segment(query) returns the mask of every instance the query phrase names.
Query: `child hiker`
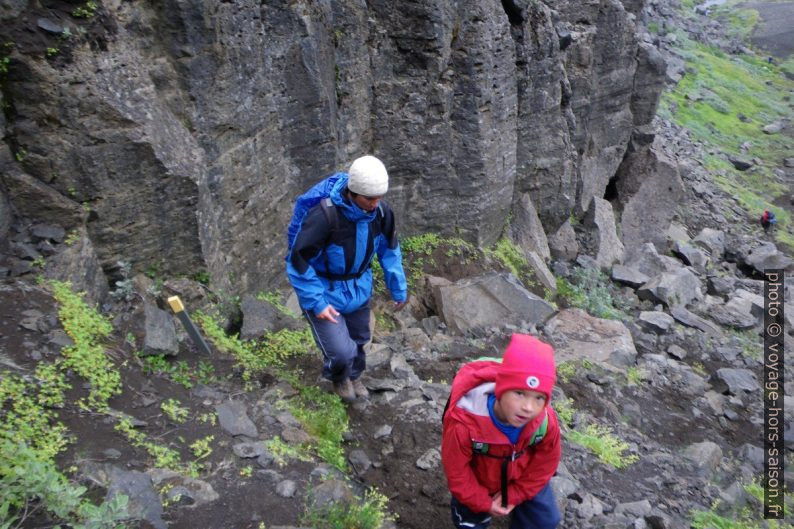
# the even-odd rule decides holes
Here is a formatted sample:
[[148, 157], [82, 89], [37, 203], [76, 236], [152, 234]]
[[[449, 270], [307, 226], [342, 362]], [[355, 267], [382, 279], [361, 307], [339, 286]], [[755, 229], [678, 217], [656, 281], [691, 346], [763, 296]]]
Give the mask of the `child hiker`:
[[549, 404], [556, 377], [553, 347], [531, 336], [514, 333], [501, 361], [482, 359], [464, 365], [453, 379], [449, 403], [443, 417], [442, 462], [452, 496], [451, 507], [453, 524], [460, 529], [486, 529], [492, 516], [512, 515], [510, 529], [554, 529], [560, 521], [560, 514], [549, 482], [556, 470], [561, 456], [561, 443], [557, 415]]

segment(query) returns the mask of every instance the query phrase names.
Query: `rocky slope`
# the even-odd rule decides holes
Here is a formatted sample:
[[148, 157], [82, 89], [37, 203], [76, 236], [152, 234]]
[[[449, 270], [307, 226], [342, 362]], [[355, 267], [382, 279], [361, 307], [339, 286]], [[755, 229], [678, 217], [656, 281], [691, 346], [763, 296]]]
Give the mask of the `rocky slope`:
[[[546, 43], [565, 56], [562, 66], [537, 54], [525, 64], [546, 64], [526, 81], [560, 89], [560, 109], [551, 103], [547, 122], [567, 125], [568, 137], [545, 132], [545, 152], [558, 174], [581, 179], [581, 168], [595, 180], [566, 188], [577, 192], [539, 204], [533, 196], [540, 189], [507, 200], [516, 202], [511, 232], [529, 259], [515, 270], [524, 283], [506, 273], [504, 262], [458, 241], [414, 250], [407, 255], [413, 279], [413, 304], [401, 313], [391, 314], [387, 304], [377, 306], [376, 336], [369, 349], [368, 398], [345, 409], [350, 429], [342, 437], [342, 462], [320, 451], [314, 406], [331, 421], [340, 408], [307, 391], [322, 384], [314, 354], [289, 357], [284, 371], [271, 365], [246, 378], [252, 358], [244, 360], [217, 334], [211, 340], [213, 354], [206, 358], [192, 345], [165, 308], [168, 295], [179, 294], [193, 313], [217, 306], [225, 316], [239, 308], [241, 321], [229, 321], [231, 330], [269, 350], [276, 329], [301, 330], [276, 307], [252, 296], [237, 300], [224, 291], [215, 271], [211, 287], [173, 274], [167, 266], [147, 270], [155, 280], [120, 267], [108, 296], [108, 257], [150, 263], [145, 245], [180, 246], [176, 239], [144, 240], [133, 223], [145, 222], [148, 235], [179, 227], [179, 237], [202, 229], [181, 218], [139, 217], [127, 202], [116, 212], [131, 223], [130, 246], [118, 256], [101, 249], [100, 213], [83, 211], [55, 179], [43, 183], [30, 172], [42, 162], [26, 145], [10, 142], [14, 153], [29, 152], [9, 163], [4, 182], [16, 182], [0, 212], [12, 276], [0, 284], [0, 391], [9, 380], [25, 380], [31, 396], [46, 387], [50, 376], [34, 369], [59, 361], [70, 387], [65, 404], [47, 407], [72, 441], [58, 456], [59, 467], [95, 500], [129, 496], [128, 513], [139, 527], [326, 527], [305, 516], [308, 504], [362, 505], [365, 489], [372, 485], [389, 498], [388, 508], [399, 517], [385, 526], [412, 528], [448, 526], [448, 494], [439, 464], [440, 416], [452, 376], [464, 360], [499, 353], [512, 331], [532, 332], [554, 344], [561, 375], [553, 403], [567, 413], [561, 469], [552, 482], [564, 515], [563, 526], [573, 528], [684, 528], [717, 526], [713, 516], [740, 519], [742, 507], [752, 512], [748, 524], [758, 522], [759, 502], [747, 485], [761, 476], [763, 411], [760, 271], [773, 266], [792, 270], [791, 256], [779, 251], [734, 198], [715, 185], [712, 173], [699, 163], [705, 148], [669, 119], [629, 131], [619, 168], [602, 134], [626, 134], [634, 117], [656, 105], [628, 94], [618, 63], [630, 61], [586, 19], [628, 24], [628, 14], [678, 24], [676, 4], [588, 3], [580, 17], [564, 23], [574, 4], [556, 3], [557, 16], [533, 2], [525, 8], [504, 1], [513, 44], [529, 37], [518, 30], [546, 17], [557, 35]], [[97, 102], [86, 94], [84, 136], [70, 136], [85, 154], [56, 162], [84, 167], [92, 152], [132, 153], [118, 147], [135, 136], [136, 157], [101, 166], [103, 193], [120, 192], [128, 180], [113, 180], [131, 167], [146, 171], [147, 160], [185, 176], [190, 164], [252, 171], [255, 149], [281, 148], [222, 124], [207, 97], [217, 85], [251, 81], [227, 70], [189, 97], [187, 87], [160, 84], [156, 92], [102, 88], [120, 101], [143, 101], [127, 112], [142, 114], [92, 129]], [[103, 4], [92, 21], [94, 54], [114, 47], [112, 36], [137, 28], [152, 44], [140, 50], [157, 51], [154, 42], [180, 37], [180, 65], [202, 73], [233, 66], [223, 61], [202, 63], [189, 47], [226, 48], [215, 44], [220, 26], [227, 42], [249, 43], [246, 28], [258, 28], [263, 19], [219, 25], [232, 4], [220, 3], [217, 17], [187, 16], [187, 3], [147, 10], [137, 4]], [[99, 383], [69, 361], [70, 336], [51, 284], [35, 285], [40, 267], [46, 277], [73, 280], [112, 320], [113, 331], [101, 341], [106, 370], [119, 372], [121, 393], [108, 399], [109, 411], [79, 405]], [[434, 67], [433, 24], [443, 11], [417, 11], [414, 26], [399, 39], [388, 32], [367, 34], [400, 61], [394, 78], [378, 81], [407, 96], [406, 104], [425, 105], [427, 99], [410, 97]], [[214, 123], [209, 129], [191, 128], [197, 150], [166, 153], [168, 127], [188, 126], [162, 109], [188, 102], [206, 107], [186, 119]], [[241, 242], [245, 210], [214, 225], [225, 238], [210, 238], [220, 253]], [[785, 363], [787, 489], [792, 490], [792, 363]], [[609, 448], [610, 464], [585, 447], [586, 433], [607, 429], [624, 445]], [[473, 8], [460, 13], [459, 38], [497, 22]], [[214, 190], [187, 206], [202, 210], [211, 195], [218, 205], [227, 200], [229, 173], [218, 172]], [[282, 96], [301, 109], [316, 95], [304, 77]], [[790, 351], [794, 330], [791, 281], [786, 292], [785, 348]], [[394, 23], [413, 15], [382, 5], [371, 25]], [[23, 527], [49, 526], [54, 522], [33, 502]], [[305, 35], [316, 35], [318, 14], [298, 2]], [[284, 43], [295, 19], [280, 11], [282, 18], [267, 19]], [[458, 89], [470, 97], [480, 77], [454, 70]], [[210, 163], [205, 142], [211, 131], [229, 141]], [[181, 254], [187, 271], [205, 261], [208, 248]], [[430, 129], [421, 119], [446, 107], [420, 111], [410, 122], [417, 134]], [[169, 188], [152, 193], [152, 201], [189, 200]], [[12, 53], [12, 69], [38, 63], [39, 68], [55, 67]], [[434, 188], [428, 187], [399, 207], [412, 220], [411, 208]], [[541, 106], [555, 100], [542, 98], [528, 85], [516, 90]], [[467, 148], [482, 149], [489, 141], [471, 129]], [[718, 32], [707, 19], [686, 19], [694, 34], [699, 27]], [[154, 18], [122, 18], [111, 24], [111, 14], [138, 11]], [[2, 419], [9, 422], [15, 404], [4, 392]], [[312, 61], [285, 61], [282, 70], [310, 68]], [[610, 98], [593, 98], [599, 82], [609, 82]], [[560, 288], [554, 305], [540, 297], [544, 288]], [[530, 143], [540, 142], [538, 129], [514, 134]], [[326, 170], [316, 148], [305, 162]], [[280, 48], [248, 49], [246, 55], [277, 54]], [[639, 47], [650, 53], [654, 38], [645, 34]], [[587, 124], [587, 112], [598, 106], [602, 117]], [[229, 252], [229, 271], [246, 268]], [[359, 57], [358, 68], [373, 68], [373, 57]], [[26, 2], [5, 3], [24, 17]], [[400, 159], [423, 153], [408, 149], [408, 135]], [[347, 98], [382, 97], [375, 89]], [[603, 69], [589, 80], [584, 64]], [[474, 72], [484, 64], [461, 56]], [[443, 141], [456, 145], [455, 133], [443, 133]], [[472, 163], [467, 149], [454, 162]], [[372, 127], [368, 142], [387, 132]], [[630, 116], [618, 100], [631, 97]], [[393, 107], [386, 120], [404, 119]], [[25, 121], [11, 116], [9, 131]], [[579, 202], [589, 188], [596, 200]], [[312, 53], [309, 43], [291, 53]], [[57, 90], [88, 88], [77, 82]], [[52, 126], [48, 118], [26, 126]], [[356, 150], [332, 154], [338, 161]]]

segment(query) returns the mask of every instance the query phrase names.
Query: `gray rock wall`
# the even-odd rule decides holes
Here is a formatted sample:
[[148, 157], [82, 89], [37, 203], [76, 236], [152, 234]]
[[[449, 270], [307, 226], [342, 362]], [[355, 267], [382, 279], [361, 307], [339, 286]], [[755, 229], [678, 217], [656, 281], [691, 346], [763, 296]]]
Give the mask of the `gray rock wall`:
[[[547, 233], [554, 233], [574, 213], [582, 214], [593, 197], [602, 197], [624, 154], [633, 128], [649, 121], [661, 84], [655, 85], [653, 54], [638, 46], [634, 17], [643, 2], [634, 0], [625, 8], [618, 0], [536, 2], [516, 0], [402, 2], [372, 0], [367, 3], [335, 0], [282, 2], [170, 0], [147, 3], [104, 0], [94, 20], [78, 20], [52, 8], [44, 14], [33, 4], [6, 15], [16, 43], [2, 95], [10, 104], [5, 142], [12, 153], [23, 147], [27, 156], [2, 174], [11, 202], [22, 213], [35, 215], [37, 199], [43, 210], [70, 211], [67, 226], [84, 221], [103, 269], [112, 273], [118, 260], [132, 261], [135, 272], [154, 267], [169, 275], [207, 268], [215, 286], [241, 292], [261, 290], [283, 281], [284, 233], [295, 197], [323, 175], [344, 168], [354, 157], [371, 152], [384, 159], [392, 177], [389, 201], [398, 213], [401, 233], [435, 232], [458, 235], [485, 246], [500, 238], [512, 210], [528, 194]], [[42, 14], [78, 35], [65, 42], [35, 26]], [[64, 47], [58, 56], [46, 58], [42, 51], [50, 40]], [[32, 30], [39, 47], [23, 44]]]

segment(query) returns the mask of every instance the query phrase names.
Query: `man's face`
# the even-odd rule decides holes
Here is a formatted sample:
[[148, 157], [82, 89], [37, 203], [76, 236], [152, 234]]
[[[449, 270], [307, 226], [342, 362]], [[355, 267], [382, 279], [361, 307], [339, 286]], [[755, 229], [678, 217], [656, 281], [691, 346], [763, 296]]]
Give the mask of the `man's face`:
[[367, 197], [363, 195], [355, 194], [351, 194], [351, 199], [358, 207], [367, 212], [371, 212], [375, 210], [378, 206], [383, 197], [382, 196], [372, 197]]

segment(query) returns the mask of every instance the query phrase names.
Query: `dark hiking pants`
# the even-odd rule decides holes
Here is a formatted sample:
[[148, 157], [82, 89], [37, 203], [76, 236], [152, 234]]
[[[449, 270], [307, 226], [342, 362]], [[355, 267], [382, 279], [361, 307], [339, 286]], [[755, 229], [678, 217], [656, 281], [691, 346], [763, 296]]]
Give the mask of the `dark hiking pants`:
[[355, 380], [360, 377], [366, 366], [363, 346], [370, 340], [370, 308], [368, 304], [353, 312], [336, 316], [337, 323], [318, 319], [312, 312], [304, 310], [304, 314], [309, 323], [316, 342], [323, 355], [323, 366], [322, 373], [323, 377], [334, 382], [339, 382], [348, 379]]
[[[535, 497], [516, 506], [509, 515], [511, 519], [510, 529], [553, 529], [557, 527], [561, 518], [551, 486], [547, 484]], [[456, 500], [453, 495], [451, 505], [452, 523], [459, 529], [486, 529], [490, 524], [492, 516], [488, 513], [475, 513]]]

